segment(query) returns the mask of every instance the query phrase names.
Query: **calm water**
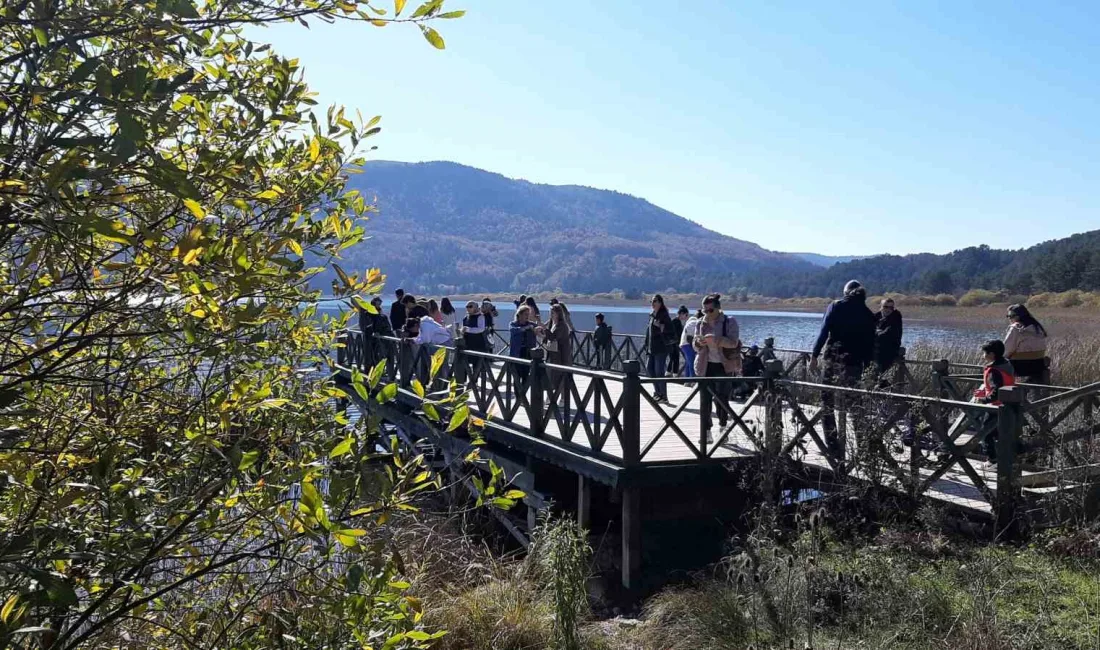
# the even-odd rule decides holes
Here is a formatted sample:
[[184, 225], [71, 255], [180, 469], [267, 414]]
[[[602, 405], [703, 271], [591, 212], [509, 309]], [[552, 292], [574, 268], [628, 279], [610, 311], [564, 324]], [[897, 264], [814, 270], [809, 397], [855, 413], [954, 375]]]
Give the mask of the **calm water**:
[[[821, 322], [821, 314], [792, 312], [746, 311], [726, 309], [726, 313], [735, 317], [739, 322], [742, 339], [746, 345], [756, 344], [762, 345], [765, 338], [774, 337], [776, 347], [807, 350], [812, 346]], [[595, 313], [603, 313], [616, 334], [643, 334], [648, 321], [649, 306], [599, 305], [571, 304], [569, 308], [574, 325], [578, 330], [591, 330], [594, 326]], [[1003, 335], [1002, 331], [992, 327], [988, 330], [950, 327], [912, 319], [905, 319], [903, 344], [910, 347], [921, 342], [949, 342], [972, 343], [976, 347], [985, 340]], [[510, 319], [515, 307], [511, 304], [503, 305], [498, 302], [497, 307], [504, 319]], [[341, 303], [325, 303], [324, 309], [341, 310]], [[539, 305], [544, 318], [549, 314], [549, 305]], [[388, 303], [384, 309], [388, 312]]]

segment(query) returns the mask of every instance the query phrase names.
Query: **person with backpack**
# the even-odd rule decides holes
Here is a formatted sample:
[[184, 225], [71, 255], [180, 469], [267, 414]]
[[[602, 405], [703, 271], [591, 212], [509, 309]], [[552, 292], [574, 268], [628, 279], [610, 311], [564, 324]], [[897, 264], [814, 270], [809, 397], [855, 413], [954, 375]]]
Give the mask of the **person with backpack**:
[[[509, 333], [509, 355], [515, 358], [531, 360], [531, 353], [537, 345], [536, 326], [531, 320], [531, 309], [525, 304], [520, 306], [516, 313], [514, 321], [510, 324]], [[515, 364], [516, 372], [521, 382], [527, 382], [530, 370], [530, 366], [522, 364]]]
[[[876, 334], [875, 316], [866, 305], [866, 290], [860, 282], [851, 279], [844, 287], [844, 297], [830, 304], [826, 310], [818, 336], [813, 347], [809, 370], [815, 374], [819, 372], [819, 358], [824, 350], [825, 360], [822, 383], [838, 386], [853, 387], [859, 383], [868, 364], [872, 361]], [[845, 454], [845, 444], [838, 436], [836, 417], [836, 401], [834, 391], [822, 390], [823, 426], [826, 444], [833, 456], [842, 461]], [[845, 411], [846, 400], [841, 400], [841, 410]]]
[[[670, 315], [663, 298], [660, 294], [655, 294], [651, 302], [652, 308], [646, 333], [646, 347], [649, 353], [647, 372], [651, 378], [664, 378], [667, 366], [668, 354], [668, 338], [672, 330], [672, 324]], [[664, 381], [653, 384], [656, 401], [660, 403], [668, 403], [667, 385]]]
[[1012, 365], [1016, 374], [1024, 383], [1035, 384], [1048, 384], [1046, 361], [1046, 355], [1048, 340], [1048, 334], [1044, 327], [1031, 313], [1025, 305], [1014, 304], [1009, 306], [1007, 313], [1010, 325], [1004, 341], [1005, 357]]
[[612, 365], [612, 355], [614, 347], [612, 327], [605, 322], [605, 317], [603, 313], [597, 313], [595, 316], [596, 325], [593, 334], [593, 342], [596, 354], [597, 362], [600, 369], [605, 370], [610, 370]]
[[406, 304], [404, 300], [405, 294], [404, 290], [399, 288], [395, 292], [395, 301], [391, 304], [389, 318], [391, 328], [393, 332], [400, 332], [405, 325], [407, 317], [406, 308]]
[[[741, 371], [741, 346], [739, 326], [735, 318], [723, 314], [719, 294], [708, 294], [703, 301], [703, 316], [692, 344], [697, 354], [695, 361], [695, 374], [699, 377], [736, 377]], [[711, 432], [712, 420], [712, 408], [717, 408], [719, 425], [723, 429], [727, 423], [732, 382], [727, 381], [702, 382], [700, 411], [702, 426], [708, 443], [713, 441]], [[722, 405], [714, 405], [715, 399]]]
[[[1005, 358], [1005, 344], [999, 340], [990, 340], [981, 348], [986, 365], [983, 369], [983, 384], [974, 392], [974, 402], [998, 406], [1002, 404], [999, 393], [1001, 388], [1016, 385], [1016, 374], [1012, 363]], [[990, 462], [996, 463], [997, 429], [993, 428], [982, 441], [983, 449]], [[983, 429], [998, 417], [996, 413], [987, 413], [984, 418]]]

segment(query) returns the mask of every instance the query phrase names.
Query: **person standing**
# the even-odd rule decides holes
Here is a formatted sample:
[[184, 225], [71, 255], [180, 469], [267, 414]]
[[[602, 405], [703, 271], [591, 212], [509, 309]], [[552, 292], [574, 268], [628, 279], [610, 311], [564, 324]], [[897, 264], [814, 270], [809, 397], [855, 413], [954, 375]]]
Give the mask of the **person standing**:
[[[873, 356], [875, 337], [875, 316], [866, 305], [866, 290], [860, 282], [851, 279], [844, 287], [844, 297], [830, 304], [825, 313], [818, 336], [813, 347], [809, 370], [816, 374], [819, 369], [819, 358], [824, 350], [825, 360], [823, 383], [830, 385], [852, 387], [857, 385]], [[845, 452], [844, 443], [838, 436], [835, 410], [837, 405], [833, 392], [826, 390], [821, 393], [824, 412], [823, 422], [826, 444], [837, 459], [843, 461]]]
[[[548, 324], [543, 328], [545, 339], [548, 364], [560, 366], [572, 366], [572, 343], [570, 329], [565, 317], [563, 306], [559, 303], [552, 306]], [[568, 392], [567, 385], [561, 382], [568, 374], [560, 370], [549, 369], [550, 391], [558, 390], [558, 401], [563, 404], [568, 404]]]
[[449, 297], [443, 297], [440, 302], [441, 324], [448, 329], [453, 338], [456, 333], [456, 326], [459, 319]]
[[695, 362], [696, 354], [693, 344], [694, 339], [697, 334], [699, 324], [704, 314], [700, 311], [696, 311], [696, 313], [688, 318], [684, 325], [679, 344], [680, 350], [684, 358], [684, 376], [691, 378], [695, 377]]
[[[646, 334], [646, 344], [649, 354], [647, 366], [647, 372], [651, 378], [665, 378], [668, 356], [668, 337], [671, 333], [672, 326], [671, 319], [663, 298], [660, 294], [655, 294], [651, 301], [652, 311], [650, 316]], [[668, 403], [667, 384], [661, 381], [653, 384], [657, 403]]]
[[671, 321], [671, 332], [668, 337], [668, 366], [669, 372], [673, 377], [677, 377], [681, 375], [681, 365], [680, 367], [681, 355], [679, 345], [688, 316], [688, 310], [686, 306], [681, 305], [678, 310], [676, 318]]
[[395, 292], [395, 299], [390, 308], [389, 320], [391, 325], [392, 331], [397, 332], [401, 331], [406, 323], [407, 316], [405, 304], [403, 300], [405, 296], [404, 290], [399, 288]]
[[1021, 304], [1014, 304], [1008, 307], [1007, 316], [1010, 322], [1004, 343], [1005, 351], [1004, 356], [1012, 365], [1016, 375], [1023, 383], [1036, 384], [1046, 384], [1050, 380], [1047, 376], [1046, 357], [1048, 334], [1044, 327], [1030, 312], [1027, 307]]
[[[741, 367], [739, 323], [722, 312], [720, 294], [708, 294], [703, 301], [703, 317], [699, 322], [693, 345], [697, 355], [695, 361], [695, 374], [699, 377], [733, 377], [740, 373]], [[712, 442], [712, 408], [717, 408], [719, 425], [724, 428], [727, 423], [732, 382], [726, 381], [701, 382], [700, 407], [702, 425], [708, 443]], [[715, 405], [715, 400], [722, 404]]]
[[597, 313], [595, 316], [595, 328], [593, 334], [593, 343], [595, 350], [598, 367], [603, 370], [610, 370], [612, 365], [612, 356], [614, 345], [612, 327], [605, 322], [605, 317], [603, 313]]
[[483, 353], [489, 352], [487, 338], [487, 318], [480, 309], [478, 303], [474, 301], [469, 301], [466, 306], [466, 314], [461, 323], [459, 331], [465, 342], [465, 350]]
[[[531, 359], [531, 352], [537, 345], [535, 330], [535, 324], [530, 321], [530, 308], [526, 305], [521, 305], [516, 313], [514, 321], [510, 324], [509, 333], [509, 356], [520, 359]], [[515, 364], [517, 375], [522, 382], [526, 381], [529, 375], [530, 366], [522, 364]]]
[[[1016, 384], [1016, 376], [1013, 366], [1005, 357], [1005, 344], [999, 340], [990, 340], [981, 348], [986, 365], [983, 370], [983, 385], [974, 392], [974, 401], [997, 406], [1001, 405], [999, 390], [1007, 386], [1012, 386]], [[982, 441], [983, 449], [990, 462], [996, 462], [997, 429], [993, 428]], [[987, 413], [984, 418], [984, 425], [988, 426], [997, 417], [996, 413]]]
[[486, 330], [485, 335], [487, 347], [487, 352], [492, 352], [495, 348], [495, 320], [498, 315], [497, 309], [488, 296], [482, 300], [480, 311], [484, 318]]
[[880, 379], [880, 387], [884, 387], [890, 383], [882, 378], [896, 362], [900, 354], [903, 334], [903, 320], [901, 312], [897, 310], [894, 302], [890, 297], [882, 300], [879, 311], [875, 313], [876, 328], [874, 346], [874, 358], [876, 373]]
[[537, 324], [542, 324], [541, 313], [533, 296], [526, 296], [524, 304], [530, 309], [530, 321]]

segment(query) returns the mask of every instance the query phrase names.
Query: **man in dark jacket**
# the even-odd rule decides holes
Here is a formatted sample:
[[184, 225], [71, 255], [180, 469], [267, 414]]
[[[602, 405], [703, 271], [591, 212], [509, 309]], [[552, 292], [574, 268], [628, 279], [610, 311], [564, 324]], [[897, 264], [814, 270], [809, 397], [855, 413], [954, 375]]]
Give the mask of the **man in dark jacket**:
[[676, 318], [672, 319], [671, 324], [671, 334], [667, 336], [669, 344], [668, 349], [669, 359], [667, 363], [670, 374], [674, 377], [680, 376], [681, 372], [680, 360], [681, 356], [679, 345], [684, 329], [684, 325], [688, 318], [688, 310], [686, 306], [681, 305], [678, 310]]
[[395, 299], [390, 308], [390, 313], [389, 318], [392, 330], [399, 333], [406, 324], [407, 315], [405, 306], [402, 301], [406, 293], [400, 288], [395, 291]]
[[612, 365], [612, 355], [614, 347], [612, 327], [605, 322], [605, 317], [603, 313], [597, 313], [595, 316], [596, 325], [593, 334], [593, 341], [597, 359], [598, 367], [603, 370], [610, 370]]
[[881, 377], [894, 365], [900, 353], [903, 331], [903, 321], [901, 313], [897, 310], [892, 299], [887, 298], [882, 301], [880, 311], [875, 314], [876, 322], [876, 329], [874, 351], [874, 360], [877, 374]]
[[[819, 334], [813, 348], [810, 369], [815, 374], [818, 370], [818, 360], [824, 350], [825, 360], [823, 379], [824, 384], [852, 387], [858, 384], [868, 364], [872, 361], [875, 342], [875, 316], [866, 305], [866, 291], [859, 281], [852, 280], [845, 285], [843, 299], [832, 302], [826, 310]], [[832, 455], [842, 463], [844, 458], [844, 442], [837, 436], [836, 405], [833, 392], [826, 390], [822, 392], [822, 406], [824, 410], [823, 425], [827, 444]], [[841, 409], [843, 418], [847, 416], [846, 400], [842, 400]]]

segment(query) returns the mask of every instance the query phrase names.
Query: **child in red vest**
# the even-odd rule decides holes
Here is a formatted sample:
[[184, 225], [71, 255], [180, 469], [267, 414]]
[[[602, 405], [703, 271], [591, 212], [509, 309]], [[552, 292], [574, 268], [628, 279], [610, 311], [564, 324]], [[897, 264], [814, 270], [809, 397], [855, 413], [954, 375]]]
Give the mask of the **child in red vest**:
[[[1012, 364], [1005, 357], [1005, 344], [999, 340], [990, 340], [981, 347], [986, 364], [983, 370], [983, 385], [974, 392], [974, 400], [984, 404], [1001, 405], [999, 397], [999, 390], [1004, 387], [1016, 385], [1016, 378]], [[983, 448], [990, 462], [996, 462], [996, 452], [997, 432], [995, 428], [983, 439]], [[986, 415], [985, 425], [996, 418], [996, 414], [991, 413]]]

